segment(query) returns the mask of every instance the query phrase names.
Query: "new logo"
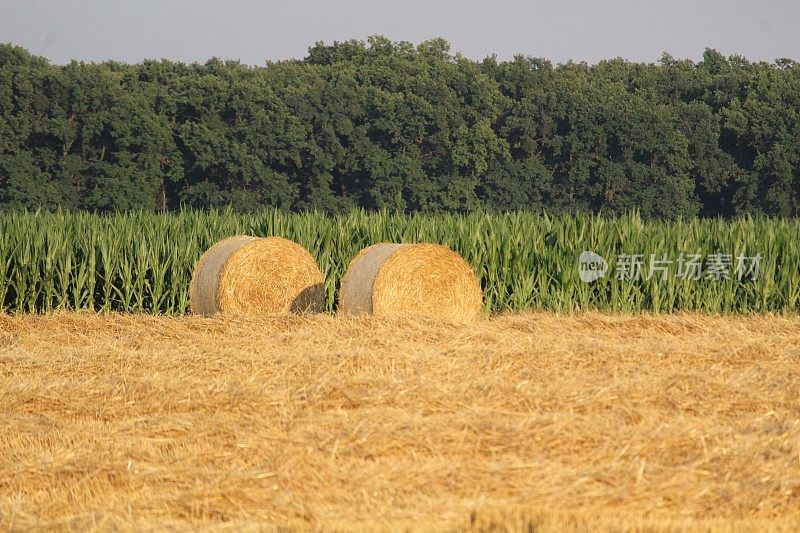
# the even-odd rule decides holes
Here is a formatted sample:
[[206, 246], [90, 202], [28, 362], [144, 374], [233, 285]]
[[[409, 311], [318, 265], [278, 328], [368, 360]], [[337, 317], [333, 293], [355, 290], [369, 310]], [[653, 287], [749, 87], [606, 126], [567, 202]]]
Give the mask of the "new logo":
[[595, 281], [604, 276], [608, 269], [608, 262], [600, 255], [594, 252], [588, 251], [584, 251], [579, 255], [578, 266], [578, 271], [580, 279], [584, 282], [589, 283]]

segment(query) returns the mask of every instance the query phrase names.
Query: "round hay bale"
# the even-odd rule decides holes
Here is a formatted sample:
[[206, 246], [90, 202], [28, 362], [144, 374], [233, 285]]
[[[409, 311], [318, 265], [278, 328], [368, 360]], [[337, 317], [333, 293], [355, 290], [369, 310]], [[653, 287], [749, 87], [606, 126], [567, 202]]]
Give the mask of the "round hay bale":
[[409, 244], [381, 243], [363, 249], [351, 262], [342, 280], [339, 296], [339, 313], [356, 315], [367, 314], [378, 316], [422, 315], [463, 322], [474, 320], [480, 316], [482, 305], [482, 292], [475, 273], [461, 256], [444, 246], [431, 244]]
[[323, 277], [312, 255], [301, 246], [291, 241], [278, 237], [259, 238], [244, 235], [226, 238], [215, 244], [201, 256], [195, 267], [189, 290], [191, 313], [208, 316], [218, 313], [253, 316], [324, 311], [324, 294]]

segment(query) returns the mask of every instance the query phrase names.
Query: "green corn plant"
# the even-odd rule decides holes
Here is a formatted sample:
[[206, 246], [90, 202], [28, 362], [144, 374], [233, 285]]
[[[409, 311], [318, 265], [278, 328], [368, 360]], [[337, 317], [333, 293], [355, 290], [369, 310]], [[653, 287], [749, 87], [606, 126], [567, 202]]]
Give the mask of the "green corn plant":
[[[748, 217], [731, 221], [700, 219], [677, 221], [644, 221], [635, 212], [615, 218], [584, 214], [551, 215], [521, 212], [493, 214], [437, 215], [355, 211], [347, 214], [289, 213], [271, 209], [244, 215], [230, 210], [180, 211], [173, 214], [123, 213], [108, 215], [34, 212], [0, 213], [0, 302], [5, 312], [47, 312], [62, 309], [182, 314], [188, 311], [188, 286], [196, 260], [207, 248], [223, 237], [245, 233], [260, 236], [278, 235], [298, 242], [315, 257], [325, 277], [325, 299], [328, 311], [335, 311], [340, 280], [350, 261], [362, 248], [380, 242], [433, 242], [449, 246], [469, 261], [483, 288], [486, 313], [535, 309], [566, 311], [596, 309], [629, 312], [667, 312], [690, 310], [714, 313], [797, 312], [800, 305], [800, 224], [797, 220]], [[737, 257], [762, 255], [758, 279], [738, 279], [732, 270], [728, 279], [678, 279], [673, 276], [644, 276], [633, 280], [617, 279], [615, 261], [619, 254], [643, 254], [645, 263], [662, 255], [730, 253], [735, 268]], [[608, 259], [610, 269], [607, 275], [589, 284], [578, 279], [577, 258], [583, 250], [593, 251]]]

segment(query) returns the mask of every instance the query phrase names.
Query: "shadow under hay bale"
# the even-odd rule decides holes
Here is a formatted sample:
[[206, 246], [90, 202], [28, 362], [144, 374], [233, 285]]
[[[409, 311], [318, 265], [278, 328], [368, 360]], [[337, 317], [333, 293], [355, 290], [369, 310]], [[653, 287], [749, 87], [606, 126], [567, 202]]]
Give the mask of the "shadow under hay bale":
[[343, 314], [386, 316], [427, 316], [456, 321], [470, 321], [479, 317], [482, 309], [482, 292], [476, 276], [466, 261], [447, 247], [433, 244], [412, 244], [380, 243], [364, 249], [352, 261], [342, 280], [339, 296], [339, 312]]
[[318, 283], [302, 290], [292, 302], [290, 306], [290, 311], [295, 314], [310, 313], [318, 313], [324, 311], [324, 306], [325, 288], [323, 283]]
[[197, 262], [189, 289], [191, 313], [208, 316], [219, 313], [236, 315], [257, 316], [291, 313], [316, 313], [324, 311], [324, 298], [323, 277], [313, 257], [301, 246], [291, 241], [278, 237], [259, 238], [248, 236], [237, 236], [224, 239], [210, 248]]

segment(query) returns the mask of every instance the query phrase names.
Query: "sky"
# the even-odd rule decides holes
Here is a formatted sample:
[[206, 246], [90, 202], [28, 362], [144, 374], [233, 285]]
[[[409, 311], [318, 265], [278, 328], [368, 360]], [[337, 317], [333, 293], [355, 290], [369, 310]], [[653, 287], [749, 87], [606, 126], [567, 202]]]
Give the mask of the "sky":
[[73, 59], [88, 61], [116, 60], [130, 63], [163, 58], [188, 62], [203, 62], [212, 57], [238, 60], [245, 64], [262, 65], [269, 61], [303, 57], [313, 43], [365, 39], [372, 34], [417, 43], [440, 36], [451, 42], [451, 50], [477, 60], [493, 54], [502, 60], [520, 54], [545, 58], [557, 63], [573, 60], [591, 63], [619, 56], [632, 61], [656, 62], [665, 51], [676, 58], [700, 59], [705, 48], [714, 48], [726, 55], [738, 54], [754, 61], [788, 58], [800, 61], [800, 0], [671, 0], [524, 1], [316, 0], [251, 1], [239, 0], [103, 0], [0, 0], [0, 43], [12, 43], [61, 65]]

